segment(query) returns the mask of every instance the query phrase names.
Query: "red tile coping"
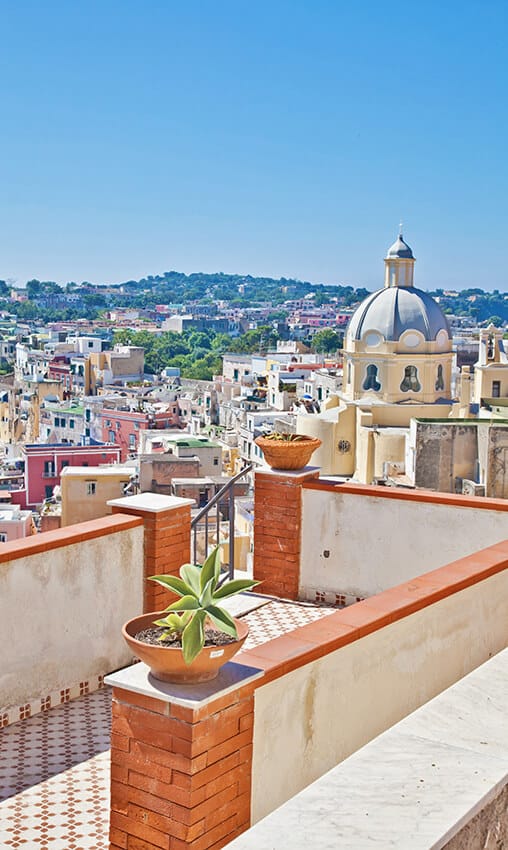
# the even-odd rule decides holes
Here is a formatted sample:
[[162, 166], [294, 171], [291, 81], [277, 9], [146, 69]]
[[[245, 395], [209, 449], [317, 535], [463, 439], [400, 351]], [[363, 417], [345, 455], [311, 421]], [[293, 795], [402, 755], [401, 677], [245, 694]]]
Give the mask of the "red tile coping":
[[2, 563], [45, 552], [58, 548], [71, 545], [92, 539], [124, 531], [134, 527], [143, 526], [143, 519], [119, 514], [114, 515], [88, 521], [45, 532], [2, 544], [0, 551], [0, 563]]
[[302, 489], [327, 491], [347, 494], [426, 503], [443, 504], [458, 507], [500, 511], [508, 511], [508, 500], [475, 496], [466, 496], [458, 494], [443, 493], [427, 490], [411, 490], [393, 487], [386, 487], [378, 485], [344, 484], [321, 479], [317, 481], [306, 481], [302, 483]]
[[252, 684], [254, 689], [335, 650], [482, 581], [508, 568], [508, 540], [444, 566], [343, 609], [249, 650], [241, 651], [234, 659], [240, 663], [263, 669], [266, 675]]

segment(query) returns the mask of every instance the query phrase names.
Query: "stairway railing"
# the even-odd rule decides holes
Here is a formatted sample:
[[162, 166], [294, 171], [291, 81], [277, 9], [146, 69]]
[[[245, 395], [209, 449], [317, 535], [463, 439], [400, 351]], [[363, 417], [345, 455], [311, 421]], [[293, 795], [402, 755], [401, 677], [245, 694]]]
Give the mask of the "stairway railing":
[[191, 541], [193, 562], [197, 564], [197, 548], [198, 532], [204, 523], [204, 550], [207, 554], [210, 530], [210, 511], [216, 506], [215, 527], [215, 533], [217, 544], [220, 540], [220, 528], [221, 506], [227, 505], [228, 511], [229, 537], [229, 557], [226, 567], [230, 578], [234, 577], [235, 551], [235, 496], [234, 489], [236, 483], [253, 469], [253, 464], [248, 464], [227, 482], [191, 520]]

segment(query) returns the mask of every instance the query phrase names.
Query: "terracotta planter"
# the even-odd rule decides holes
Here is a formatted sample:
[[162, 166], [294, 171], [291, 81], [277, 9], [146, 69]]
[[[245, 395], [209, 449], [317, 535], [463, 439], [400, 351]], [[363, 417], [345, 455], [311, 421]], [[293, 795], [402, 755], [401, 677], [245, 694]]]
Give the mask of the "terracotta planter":
[[322, 442], [319, 438], [314, 438], [305, 436], [302, 440], [294, 441], [270, 440], [263, 437], [256, 438], [255, 442], [263, 452], [266, 461], [270, 467], [283, 470], [296, 470], [305, 467], [308, 463], [314, 451], [321, 446]]
[[122, 633], [133, 654], [150, 667], [152, 676], [161, 681], [179, 683], [199, 683], [213, 679], [218, 675], [219, 669], [237, 653], [247, 637], [249, 630], [248, 624], [243, 620], [234, 618], [238, 634], [238, 639], [222, 646], [205, 646], [199, 654], [189, 666], [185, 664], [180, 647], [170, 647], [151, 645], [135, 639], [134, 635], [144, 629], [152, 626], [154, 621], [165, 616], [165, 612], [157, 612], [140, 615], [130, 620], [123, 626]]

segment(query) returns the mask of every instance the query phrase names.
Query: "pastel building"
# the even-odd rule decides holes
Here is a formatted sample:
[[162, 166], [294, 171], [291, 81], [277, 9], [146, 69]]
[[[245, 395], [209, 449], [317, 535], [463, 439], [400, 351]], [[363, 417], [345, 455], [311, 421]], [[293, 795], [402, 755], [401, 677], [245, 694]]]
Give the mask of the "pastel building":
[[62, 444], [27, 444], [22, 449], [22, 457], [24, 461], [24, 489], [11, 491], [11, 500], [22, 507], [34, 508], [48, 498], [52, 497], [55, 486], [59, 485], [61, 473], [66, 467], [75, 466], [94, 466], [98, 464], [111, 464], [120, 462], [120, 448], [116, 445], [106, 445], [102, 444], [93, 446]]

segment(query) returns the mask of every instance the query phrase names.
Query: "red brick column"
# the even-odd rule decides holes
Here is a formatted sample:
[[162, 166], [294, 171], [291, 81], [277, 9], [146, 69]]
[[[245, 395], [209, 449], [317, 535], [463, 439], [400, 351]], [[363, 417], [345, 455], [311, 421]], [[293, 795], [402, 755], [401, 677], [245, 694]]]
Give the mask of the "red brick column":
[[146, 581], [147, 577], [156, 574], [178, 574], [181, 565], [190, 561], [191, 541], [190, 506], [194, 504], [193, 500], [148, 493], [144, 493], [114, 500], [107, 503], [112, 507], [113, 513], [131, 514], [142, 518], [144, 525], [144, 569], [143, 612], [162, 611], [174, 597], [170, 592], [154, 582]]
[[298, 599], [300, 567], [302, 498], [302, 484], [311, 479], [318, 478], [320, 470], [310, 467], [295, 472], [267, 470], [255, 472], [254, 497], [254, 578], [262, 583], [259, 588], [261, 593], [292, 599]]
[[[195, 702], [195, 707], [189, 707], [190, 699], [178, 701], [167, 692], [179, 686], [164, 685], [160, 693], [152, 686], [129, 689], [133, 675], [148, 682], [146, 665], [139, 664], [106, 678], [107, 683], [113, 685], [113, 720], [112, 724], [110, 850], [218, 850], [250, 826], [250, 808], [254, 704], [252, 676], [245, 673], [246, 668], [241, 668], [243, 679], [232, 692], [222, 695], [219, 689], [215, 699]], [[213, 691], [214, 682], [205, 686]]]

